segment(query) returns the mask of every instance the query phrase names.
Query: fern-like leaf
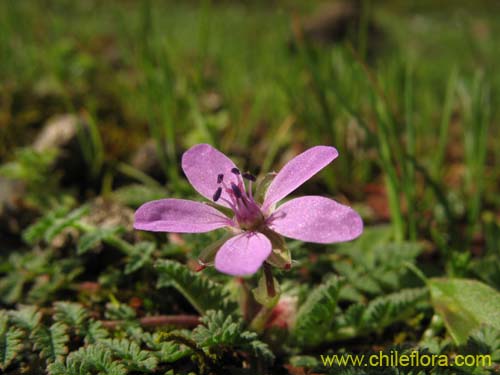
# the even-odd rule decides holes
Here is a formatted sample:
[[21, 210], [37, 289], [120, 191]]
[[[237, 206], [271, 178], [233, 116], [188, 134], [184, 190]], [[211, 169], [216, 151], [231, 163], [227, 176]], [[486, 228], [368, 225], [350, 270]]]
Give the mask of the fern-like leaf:
[[271, 363], [274, 359], [274, 355], [266, 343], [259, 340], [256, 332], [243, 331], [243, 325], [241, 320], [235, 320], [232, 315], [228, 315], [221, 311], [217, 311], [209, 310], [201, 320], [204, 325], [200, 325], [192, 332], [192, 337], [198, 345], [204, 348], [208, 348], [225, 347], [250, 352], [256, 357]]
[[156, 264], [159, 274], [158, 287], [164, 287], [171, 286], [177, 289], [193, 306], [201, 315], [209, 310], [214, 309], [222, 310], [228, 313], [234, 312], [237, 308], [237, 304], [231, 300], [229, 294], [224, 291], [220, 285], [198, 274], [192, 272], [186, 267], [180, 263], [168, 260], [159, 260]]
[[4, 311], [0, 311], [0, 370], [5, 370], [15, 358], [17, 354], [21, 351], [23, 347], [22, 338], [24, 336], [23, 331], [17, 328], [8, 327], [8, 316]]
[[315, 289], [309, 296], [299, 309], [297, 315], [294, 330], [294, 334], [298, 342], [309, 345], [316, 345], [322, 342], [325, 338], [325, 333], [331, 330], [331, 327], [337, 305], [337, 301], [342, 282], [336, 277], [331, 277], [324, 283]]
[[69, 208], [65, 206], [61, 206], [61, 207], [49, 212], [44, 216], [39, 219], [34, 223], [25, 229], [22, 234], [22, 237], [25, 242], [32, 245], [40, 241], [44, 238], [45, 234], [49, 229], [55, 223], [57, 219], [64, 217], [69, 211]]
[[16, 310], [9, 312], [12, 322], [18, 327], [27, 332], [31, 333], [36, 329], [40, 322], [42, 315], [38, 310], [36, 306], [23, 306]]
[[65, 229], [72, 226], [80, 219], [89, 212], [89, 207], [85, 205], [70, 212], [65, 216], [54, 221], [50, 227], [45, 231], [44, 235], [44, 239], [46, 243], [50, 243], [53, 239]]
[[86, 328], [84, 340], [86, 344], [93, 344], [101, 341], [107, 338], [109, 334], [107, 330], [103, 327], [101, 322], [92, 320], [89, 320]]
[[79, 240], [77, 246], [77, 254], [81, 255], [96, 247], [104, 240], [110, 237], [124, 232], [124, 228], [118, 227], [116, 228], [98, 228], [82, 235]]
[[144, 372], [153, 372], [157, 365], [158, 361], [156, 357], [151, 352], [141, 349], [137, 343], [124, 339], [103, 340], [102, 344], [109, 349], [110, 349], [115, 356], [121, 359], [129, 370]]
[[152, 255], [155, 249], [155, 244], [151, 242], [140, 242], [133, 247], [133, 252], [129, 258], [125, 267], [125, 274], [129, 274], [134, 272], [145, 266], [146, 264], [150, 264], [151, 262]]
[[381, 329], [395, 322], [405, 318], [408, 312], [414, 311], [417, 304], [423, 301], [428, 294], [427, 290], [423, 288], [417, 288], [413, 289], [405, 289], [400, 292], [391, 294], [377, 298], [370, 302], [363, 314], [361, 322], [362, 327], [366, 329]]
[[94, 374], [96, 373], [100, 375], [123, 375], [127, 374], [127, 370], [125, 366], [118, 361], [113, 360], [111, 351], [102, 345], [96, 344], [83, 347], [76, 351], [69, 354], [64, 362], [62, 360], [49, 365], [48, 368], [50, 375], [81, 375]]
[[40, 351], [40, 356], [45, 359], [49, 363], [62, 360], [68, 351], [67, 344], [69, 340], [69, 337], [67, 333], [67, 326], [63, 323], [57, 322], [48, 327], [44, 326], [40, 326], [32, 333], [31, 338], [34, 343], [34, 349]]
[[152, 350], [161, 363], [162, 362], [170, 363], [175, 362], [184, 357], [191, 355], [193, 352], [192, 350], [178, 343], [170, 341], [162, 341], [163, 333], [159, 332], [152, 334], [148, 332], [142, 332], [141, 337], [142, 340], [148, 348]]
[[64, 323], [69, 327], [75, 331], [79, 333], [85, 330], [85, 324], [88, 318], [86, 310], [80, 305], [76, 303], [61, 302], [54, 303], [55, 310], [54, 317], [55, 321]]

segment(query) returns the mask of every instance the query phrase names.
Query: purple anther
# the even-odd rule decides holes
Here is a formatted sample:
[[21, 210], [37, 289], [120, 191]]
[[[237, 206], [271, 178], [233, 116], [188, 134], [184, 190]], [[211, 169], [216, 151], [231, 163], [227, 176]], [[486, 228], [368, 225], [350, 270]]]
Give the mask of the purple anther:
[[222, 183], [224, 176], [223, 174], [218, 174], [217, 178], [217, 182], [218, 184]]
[[231, 172], [236, 175], [240, 175], [240, 172], [238, 168], [233, 168], [232, 167]]
[[256, 180], [256, 177], [253, 175], [249, 173], [244, 173], [243, 172], [242, 177], [253, 182], [257, 181]]
[[240, 198], [242, 197], [242, 193], [239, 187], [237, 186], [233, 183], [231, 183], [231, 188], [234, 193], [236, 197], [236, 198]]
[[221, 186], [220, 188], [219, 186], [213, 196], [213, 201], [216, 202], [218, 201], [221, 196], [222, 190]]

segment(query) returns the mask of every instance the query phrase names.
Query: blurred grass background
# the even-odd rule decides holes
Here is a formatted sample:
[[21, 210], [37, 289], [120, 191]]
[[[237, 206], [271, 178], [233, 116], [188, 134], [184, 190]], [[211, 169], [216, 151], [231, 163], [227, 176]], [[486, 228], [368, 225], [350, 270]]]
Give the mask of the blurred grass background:
[[[339, 35], [329, 35], [321, 43], [307, 37], [308, 22], [337, 2], [303, 1], [246, 2], [214, 1], [8, 1], [0, 2], [0, 162], [11, 161], [16, 148], [28, 146], [48, 118], [59, 113], [75, 113], [85, 118], [92, 131], [82, 147], [89, 172], [81, 178], [94, 180], [95, 194], [116, 187], [115, 178], [123, 169], [138, 177], [136, 171], [127, 168], [134, 151], [152, 137], [166, 185], [171, 194], [182, 194], [186, 185], [178, 166], [180, 154], [194, 143], [207, 142], [233, 156], [254, 173], [277, 169], [287, 158], [314, 144], [332, 144], [342, 155], [322, 176], [321, 182], [315, 189], [358, 203], [368, 223], [391, 221], [396, 241], [426, 239], [455, 265], [456, 254], [480, 252], [498, 246], [499, 164], [498, 92], [500, 74], [496, 66], [500, 52], [498, 12], [500, 5], [494, 1], [469, 2], [465, 1], [357, 1], [355, 21], [346, 24]], [[142, 181], [151, 181], [141, 174]]]

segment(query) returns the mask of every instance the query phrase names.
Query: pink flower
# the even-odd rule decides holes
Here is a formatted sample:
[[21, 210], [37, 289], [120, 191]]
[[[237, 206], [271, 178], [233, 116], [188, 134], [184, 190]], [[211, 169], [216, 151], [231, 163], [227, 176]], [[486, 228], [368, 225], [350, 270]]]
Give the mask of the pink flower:
[[308, 196], [292, 199], [276, 207], [276, 204], [326, 166], [339, 155], [334, 147], [320, 146], [310, 148], [287, 163], [271, 182], [261, 203], [254, 199], [252, 188], [255, 177], [247, 173], [242, 173], [228, 157], [208, 144], [200, 144], [192, 147], [182, 155], [182, 168], [190, 183], [202, 196], [232, 211], [233, 216], [229, 217], [209, 204], [181, 199], [164, 199], [148, 202], [136, 210], [134, 228], [141, 230], [165, 232], [190, 233], [208, 232], [217, 229], [227, 227], [234, 235], [221, 245], [215, 256], [215, 268], [219, 271], [230, 275], [241, 276], [250, 275], [256, 272], [271, 254], [275, 243], [279, 235], [303, 241], [319, 243], [332, 243], [352, 240], [362, 233], [363, 223], [359, 215], [352, 209], [327, 198], [319, 196]]

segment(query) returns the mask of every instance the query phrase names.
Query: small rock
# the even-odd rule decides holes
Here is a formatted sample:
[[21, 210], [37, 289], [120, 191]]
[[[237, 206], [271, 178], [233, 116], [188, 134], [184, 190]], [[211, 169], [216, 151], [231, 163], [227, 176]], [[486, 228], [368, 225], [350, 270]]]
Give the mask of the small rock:
[[97, 226], [101, 228], [108, 228], [123, 227], [130, 230], [133, 226], [134, 218], [134, 211], [131, 209], [112, 200], [108, 200], [100, 197], [93, 200], [90, 207], [90, 214], [84, 218], [83, 221], [94, 226]]
[[46, 151], [50, 149], [55, 149], [66, 148], [72, 144], [77, 138], [80, 119], [76, 115], [70, 114], [65, 114], [56, 116], [48, 120], [41, 131], [38, 135], [33, 143], [33, 148], [40, 152]]
[[210, 91], [205, 93], [200, 97], [200, 106], [203, 112], [210, 113], [214, 113], [219, 111], [223, 106], [223, 101], [222, 96], [218, 93], [214, 91]]
[[[81, 219], [82, 223], [103, 229], [111, 229], [121, 227], [125, 228], [129, 232], [122, 235], [123, 237], [131, 242], [134, 238], [134, 233], [132, 232], [134, 217], [134, 211], [112, 200], [99, 197], [91, 200], [89, 214]], [[74, 228], [66, 228], [53, 239], [50, 245], [56, 249], [64, 248], [71, 244], [76, 242], [78, 238], [81, 234]]]

